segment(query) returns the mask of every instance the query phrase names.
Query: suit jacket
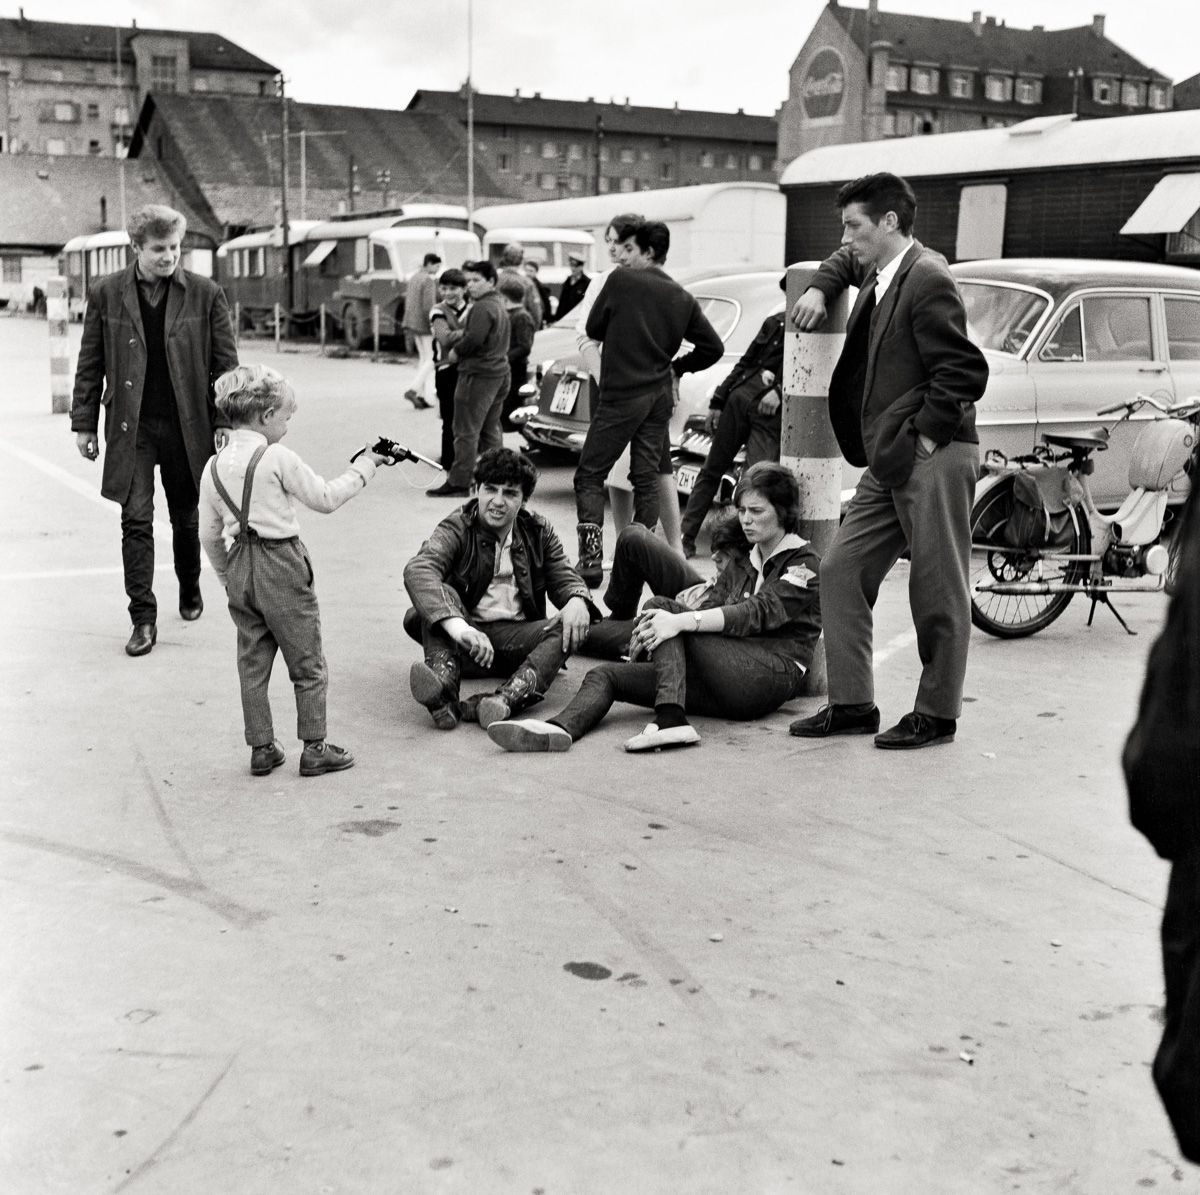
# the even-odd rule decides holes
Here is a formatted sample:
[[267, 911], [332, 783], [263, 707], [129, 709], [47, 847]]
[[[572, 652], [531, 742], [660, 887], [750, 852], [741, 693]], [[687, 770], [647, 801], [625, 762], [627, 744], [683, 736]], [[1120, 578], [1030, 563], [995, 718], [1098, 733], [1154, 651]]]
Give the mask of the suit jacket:
[[[830, 300], [852, 283], [860, 286], [859, 298], [847, 324], [846, 344], [830, 384], [830, 418], [842, 452], [851, 464], [868, 467], [884, 486], [905, 484], [913, 470], [918, 434], [924, 434], [940, 446], [955, 440], [977, 443], [974, 406], [985, 390], [989, 371], [983, 353], [967, 338], [965, 309], [944, 257], [915, 241], [905, 253], [891, 283], [870, 319], [869, 329], [861, 326], [867, 294], [874, 289], [876, 270], [864, 271], [844, 246], [822, 264], [811, 284]], [[866, 343], [865, 361], [861, 358], [863, 339]]]
[[[90, 291], [77, 365], [70, 419], [72, 431], [97, 432], [100, 407], [105, 409], [105, 448], [101, 495], [123, 503], [131, 485], [147, 361], [146, 339], [138, 299], [135, 265], [100, 279]], [[179, 268], [172, 276], [167, 293], [164, 332], [165, 350], [189, 463], [197, 488], [207, 460], [213, 455], [213, 428], [219, 423], [213, 400], [215, 379], [239, 363], [228, 303], [221, 288], [211, 280]]]

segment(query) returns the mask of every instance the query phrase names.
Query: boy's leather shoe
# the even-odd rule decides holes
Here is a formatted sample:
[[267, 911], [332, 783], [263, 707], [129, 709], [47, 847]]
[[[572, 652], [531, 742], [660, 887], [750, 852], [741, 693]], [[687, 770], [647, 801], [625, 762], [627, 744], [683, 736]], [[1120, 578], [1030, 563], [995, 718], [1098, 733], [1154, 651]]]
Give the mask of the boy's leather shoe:
[[410, 668], [410, 690], [415, 700], [428, 709], [436, 727], [441, 730], [452, 730], [458, 725], [460, 714], [458, 700], [458, 689], [459, 675], [457, 664], [448, 657], [439, 657], [429, 661], [415, 661]]
[[275, 768], [283, 764], [286, 758], [284, 751], [279, 742], [274, 740], [269, 744], [252, 747], [250, 771], [252, 775], [259, 776], [267, 775]]
[[130, 638], [125, 646], [126, 654], [134, 657], [149, 654], [156, 642], [157, 633], [155, 624], [149, 623], [143, 623], [134, 625]]
[[405, 391], [404, 398], [412, 404], [416, 410], [422, 410], [430, 408], [432, 404], [427, 401], [423, 395], [410, 388]]
[[873, 734], [878, 731], [880, 722], [879, 709], [875, 706], [864, 712], [856, 712], [844, 705], [830, 704], [822, 707], [816, 714], [790, 723], [789, 734], [798, 737], [825, 737], [842, 734]]
[[187, 621], [195, 621], [200, 617], [204, 609], [204, 605], [199, 582], [192, 586], [181, 587], [179, 603], [179, 611], [182, 618]]
[[470, 496], [470, 487], [455, 486], [448, 481], [439, 486], [425, 491], [426, 496], [450, 498], [465, 498]]
[[875, 746], [884, 749], [914, 749], [953, 741], [956, 733], [956, 720], [940, 718], [914, 711], [903, 716], [895, 726], [875, 737]]
[[352, 767], [355, 762], [354, 756], [342, 748], [327, 742], [323, 741], [319, 743], [305, 745], [300, 761], [299, 772], [301, 776], [315, 776], [346, 769]]

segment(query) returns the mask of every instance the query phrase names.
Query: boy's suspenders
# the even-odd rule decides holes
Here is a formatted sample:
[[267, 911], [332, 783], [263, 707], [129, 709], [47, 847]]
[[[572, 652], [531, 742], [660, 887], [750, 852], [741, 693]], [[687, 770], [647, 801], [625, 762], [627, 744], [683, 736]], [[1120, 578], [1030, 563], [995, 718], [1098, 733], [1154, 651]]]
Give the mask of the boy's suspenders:
[[239, 521], [239, 533], [236, 539], [246, 541], [253, 533], [249, 526], [249, 507], [253, 485], [254, 472], [268, 445], [259, 446], [252, 455], [245, 475], [241, 508], [236, 504], [219, 478], [217, 471], [217, 455], [212, 458], [210, 466], [210, 473], [215, 486], [220, 496]]

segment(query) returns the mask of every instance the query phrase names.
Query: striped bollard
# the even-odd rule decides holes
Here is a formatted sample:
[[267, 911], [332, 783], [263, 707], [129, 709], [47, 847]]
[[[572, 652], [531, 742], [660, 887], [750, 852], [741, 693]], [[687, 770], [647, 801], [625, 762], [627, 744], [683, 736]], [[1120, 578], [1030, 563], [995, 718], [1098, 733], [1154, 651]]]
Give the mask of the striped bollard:
[[[839, 524], [843, 461], [828, 414], [829, 383], [844, 342], [849, 303], [845, 293], [828, 305], [827, 320], [816, 332], [798, 332], [790, 321], [790, 311], [809, 285], [819, 263], [802, 263], [787, 267], [786, 301], [789, 318], [785, 339], [783, 400], [780, 461], [794, 473], [800, 489], [800, 533], [822, 556], [828, 551]], [[806, 696], [825, 695], [828, 687], [823, 637], [818, 643], [805, 683]]]
[[46, 306], [49, 335], [49, 348], [52, 413], [59, 414], [69, 412], [71, 396], [70, 344], [68, 332], [68, 308], [67, 285], [65, 278], [57, 276], [48, 279], [46, 286], [47, 295]]

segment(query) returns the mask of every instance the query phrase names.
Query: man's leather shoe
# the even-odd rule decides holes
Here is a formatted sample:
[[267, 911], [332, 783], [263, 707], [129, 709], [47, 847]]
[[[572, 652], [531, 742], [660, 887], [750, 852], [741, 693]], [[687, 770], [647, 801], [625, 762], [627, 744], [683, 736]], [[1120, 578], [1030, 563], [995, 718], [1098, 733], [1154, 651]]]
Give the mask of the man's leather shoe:
[[252, 775], [259, 776], [268, 775], [273, 769], [282, 765], [286, 758], [282, 747], [276, 739], [269, 744], [252, 747], [250, 771]]
[[874, 734], [879, 730], [880, 713], [875, 705], [865, 712], [857, 712], [844, 705], [830, 704], [823, 707], [814, 715], [792, 722], [788, 732], [795, 737], [823, 737], [845, 734]]
[[452, 498], [465, 498], [470, 496], [470, 487], [454, 486], [448, 481], [439, 486], [425, 491], [426, 496]]
[[181, 590], [179, 604], [180, 616], [187, 621], [195, 621], [202, 615], [204, 605], [199, 582], [193, 586]]
[[299, 775], [309, 777], [351, 768], [355, 762], [354, 756], [348, 751], [331, 743], [323, 741], [316, 743], [307, 743], [302, 752], [299, 769]]
[[149, 654], [156, 642], [157, 633], [155, 624], [148, 623], [134, 625], [130, 638], [125, 646], [126, 654], [134, 657]]
[[875, 746], [884, 749], [914, 749], [955, 740], [956, 720], [940, 718], [914, 711], [903, 716], [895, 726], [875, 737]]

